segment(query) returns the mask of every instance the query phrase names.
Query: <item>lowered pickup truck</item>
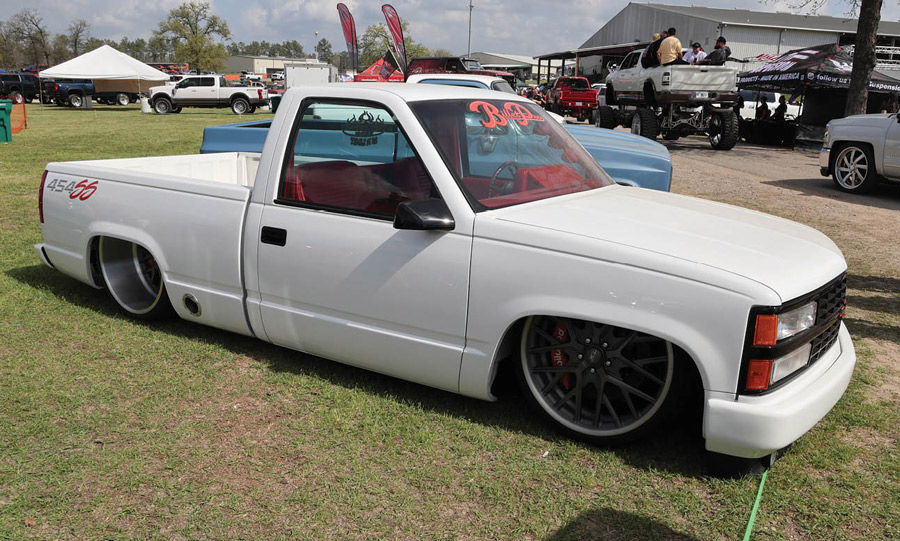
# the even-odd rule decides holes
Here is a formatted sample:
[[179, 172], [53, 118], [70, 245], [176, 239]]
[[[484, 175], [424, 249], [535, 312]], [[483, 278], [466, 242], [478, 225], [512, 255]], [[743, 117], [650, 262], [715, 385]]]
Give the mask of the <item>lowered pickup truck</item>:
[[855, 115], [846, 118], [831, 120], [827, 125], [820, 155], [820, 171], [823, 176], [832, 176], [835, 184], [842, 191], [853, 193], [866, 193], [874, 189], [879, 182], [900, 183], [900, 114], [881, 114]]
[[268, 97], [267, 90], [263, 87], [250, 86], [230, 87], [224, 76], [210, 75], [197, 75], [195, 76], [186, 76], [173, 86], [169, 85], [159, 86], [150, 88], [149, 95], [150, 102], [154, 110], [159, 114], [178, 113], [185, 107], [229, 108], [236, 114], [246, 114], [253, 113], [257, 107], [268, 104]]
[[276, 114], [262, 152], [123, 159], [47, 164], [38, 199], [44, 242], [35, 246], [38, 257], [46, 264], [93, 287], [104, 288], [124, 313], [147, 320], [171, 315], [468, 396], [491, 401], [500, 362], [509, 363], [530, 406], [565, 433], [600, 445], [655, 435], [685, 401], [703, 404], [703, 432], [708, 450], [749, 458], [764, 457], [796, 440], [826, 415], [845, 391], [855, 364], [854, 346], [842, 321], [847, 267], [838, 247], [818, 231], [789, 221], [709, 201], [616, 185], [560, 125], [524, 97], [450, 86], [339, 84], [289, 89]]
[[737, 87], [737, 70], [726, 66], [681, 64], [643, 68], [640, 60], [645, 50], [629, 52], [620, 66], [606, 77], [606, 106], [598, 109], [596, 120], [598, 126], [612, 128], [619, 124], [629, 124], [633, 133], [654, 139], [660, 134], [666, 139], [673, 140], [683, 136], [699, 133], [708, 134], [710, 143], [716, 150], [730, 150], [737, 143], [739, 135], [739, 121], [732, 108], [740, 99]]

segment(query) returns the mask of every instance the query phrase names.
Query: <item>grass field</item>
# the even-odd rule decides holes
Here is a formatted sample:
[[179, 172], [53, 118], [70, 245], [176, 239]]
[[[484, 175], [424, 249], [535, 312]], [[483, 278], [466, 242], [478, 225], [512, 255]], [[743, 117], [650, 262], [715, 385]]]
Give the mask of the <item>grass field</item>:
[[[200, 110], [165, 116], [140, 114], [136, 107], [102, 107], [84, 111], [31, 105], [28, 128], [0, 148], [0, 367], [0, 539], [45, 538], [369, 538], [734, 539], [742, 537], [760, 479], [707, 477], [702, 442], [693, 430], [677, 429], [644, 443], [608, 451], [563, 439], [529, 416], [512, 384], [504, 388], [499, 403], [485, 403], [374, 374], [178, 320], [161, 324], [139, 324], [119, 316], [106, 295], [40, 265], [31, 246], [41, 241], [36, 197], [42, 169], [50, 161], [196, 153], [204, 126], [240, 121], [228, 111]], [[897, 450], [900, 420], [896, 395], [876, 393], [889, 376], [872, 361], [875, 350], [863, 341], [857, 344], [859, 363], [848, 393], [821, 423], [797, 442], [770, 471], [754, 532], [756, 539], [895, 539], [900, 537], [900, 455]], [[894, 299], [881, 297], [881, 303], [855, 315], [858, 322], [888, 329], [900, 327]]]

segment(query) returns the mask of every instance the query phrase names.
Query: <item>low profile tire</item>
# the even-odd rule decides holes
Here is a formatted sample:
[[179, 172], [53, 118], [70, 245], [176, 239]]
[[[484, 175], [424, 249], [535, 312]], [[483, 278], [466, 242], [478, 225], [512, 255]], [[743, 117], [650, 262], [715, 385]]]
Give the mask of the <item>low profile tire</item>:
[[257, 110], [257, 106], [253, 105], [251, 105], [248, 111], [248, 114], [253, 114]]
[[99, 264], [107, 291], [121, 310], [131, 317], [143, 320], [160, 320], [174, 315], [174, 310], [168, 297], [160, 268], [152, 254], [143, 247], [131, 242], [109, 237], [101, 237], [99, 244]]
[[710, 121], [708, 135], [709, 141], [713, 149], [718, 150], [730, 150], [735, 146], [739, 139], [739, 121], [733, 110], [728, 109], [723, 111], [712, 114]]
[[242, 98], [237, 98], [232, 102], [231, 106], [233, 113], [240, 115], [249, 113], [250, 109], [249, 103], [246, 99]]
[[126, 106], [130, 104], [131, 103], [130, 99], [128, 95], [124, 93], [120, 93], [116, 95], [115, 102], [120, 106]]
[[68, 98], [68, 102], [70, 106], [77, 108], [81, 108], [84, 104], [84, 97], [79, 94], [71, 94]]
[[181, 112], [182, 112], [183, 108], [180, 106], [173, 106], [171, 110], [171, 112], [177, 114]]
[[838, 189], [850, 193], [866, 193], [872, 190], [878, 183], [878, 178], [874, 163], [873, 151], [866, 145], [850, 144], [841, 148], [835, 157], [832, 169], [832, 177]]
[[657, 117], [651, 109], [644, 107], [637, 109], [631, 120], [631, 133], [655, 140], [659, 133], [659, 123]]
[[27, 104], [31, 104], [33, 100], [33, 98], [26, 98], [28, 97], [24, 98], [24, 102]]
[[525, 323], [521, 340], [520, 360], [517, 364], [517, 377], [529, 402], [558, 428], [569, 435], [593, 444], [612, 445], [633, 441], [658, 428], [670, 415], [679, 401], [678, 395], [684, 386], [676, 382], [676, 373], [683, 369], [677, 366], [673, 344], [660, 338], [619, 327], [555, 316], [532, 316]]
[[164, 98], [160, 98], [153, 102], [154, 111], [158, 114], [167, 114], [173, 111], [172, 103], [168, 99]]
[[596, 126], [603, 128], [614, 129], [618, 124], [618, 117], [615, 110], [609, 106], [599, 106], [596, 117]]

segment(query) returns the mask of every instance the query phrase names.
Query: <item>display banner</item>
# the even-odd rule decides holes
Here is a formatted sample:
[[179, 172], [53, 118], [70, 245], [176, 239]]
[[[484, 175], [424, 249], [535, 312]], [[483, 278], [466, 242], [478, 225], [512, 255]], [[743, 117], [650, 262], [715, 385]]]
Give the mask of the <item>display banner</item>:
[[397, 62], [391, 50], [392, 49], [388, 49], [382, 58], [383, 62], [379, 74], [382, 79], [388, 80], [393, 72], [398, 71]]
[[405, 74], [407, 66], [407, 58], [401, 23], [398, 15], [395, 9], [390, 4], [384, 4], [382, 8], [392, 40], [397, 57], [396, 59], [399, 64], [398, 69]]
[[354, 70], [358, 70], [358, 63], [359, 51], [356, 31], [354, 19], [346, 5], [338, 2], [337, 7], [341, 21], [343, 31], [351, 64]]

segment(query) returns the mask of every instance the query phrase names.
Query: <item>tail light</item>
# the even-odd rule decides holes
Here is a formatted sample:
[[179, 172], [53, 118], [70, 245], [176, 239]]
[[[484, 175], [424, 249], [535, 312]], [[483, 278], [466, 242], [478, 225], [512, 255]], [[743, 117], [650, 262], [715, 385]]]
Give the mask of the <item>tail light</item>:
[[258, 98], [261, 99], [263, 98], [263, 91], [262, 89], [258, 89]]
[[45, 182], [47, 174], [47, 170], [45, 170], [42, 175], [41, 180], [39, 191], [39, 211], [40, 223], [43, 224], [44, 222], [43, 203], [43, 199]]
[[59, 86], [58, 84], [54, 84], [53, 87], [54, 92], [57, 92], [59, 90]]

